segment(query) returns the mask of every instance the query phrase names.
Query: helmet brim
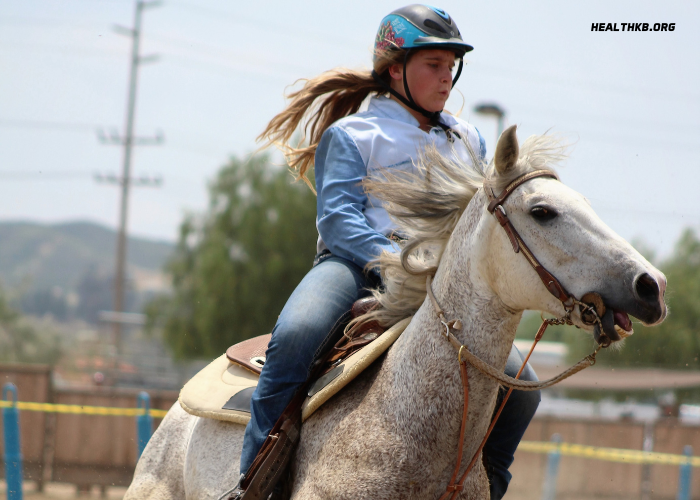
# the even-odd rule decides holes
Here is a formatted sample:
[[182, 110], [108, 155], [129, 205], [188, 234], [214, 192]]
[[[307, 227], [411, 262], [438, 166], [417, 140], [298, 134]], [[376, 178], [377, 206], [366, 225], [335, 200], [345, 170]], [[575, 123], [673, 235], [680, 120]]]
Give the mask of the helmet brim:
[[457, 57], [463, 57], [465, 53], [472, 51], [474, 47], [457, 38], [453, 38], [447, 39], [435, 37], [420, 37], [415, 39], [411, 47], [402, 47], [405, 49], [427, 49], [431, 48], [435, 49], [450, 50], [456, 53]]

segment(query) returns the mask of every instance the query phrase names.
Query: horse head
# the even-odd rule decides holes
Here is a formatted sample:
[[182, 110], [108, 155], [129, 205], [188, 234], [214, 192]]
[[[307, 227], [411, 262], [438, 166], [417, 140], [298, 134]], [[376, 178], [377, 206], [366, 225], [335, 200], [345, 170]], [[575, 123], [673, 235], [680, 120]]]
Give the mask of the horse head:
[[[595, 307], [600, 315], [600, 321], [591, 321], [579, 305], [572, 310], [571, 319], [576, 326], [593, 331], [597, 341], [601, 342], [602, 333], [612, 341], [619, 341], [634, 332], [628, 315], [636, 317], [645, 325], [659, 324], [665, 318], [667, 310], [664, 298], [666, 277], [629, 244], [600, 220], [585, 197], [552, 177], [537, 177], [519, 185], [501, 206], [527, 248], [515, 253], [507, 231], [502, 230], [495, 217], [490, 217], [490, 284], [507, 306], [515, 310], [536, 309], [558, 316], [565, 315], [565, 305], [544, 286], [526, 257], [517, 254], [530, 251], [548, 272], [556, 278], [571, 296]], [[498, 142], [492, 167], [483, 187], [496, 195], [515, 179], [534, 170], [552, 168], [549, 164], [559, 158], [558, 146], [547, 136], [532, 137], [525, 142], [521, 152], [513, 125], [504, 132]]]

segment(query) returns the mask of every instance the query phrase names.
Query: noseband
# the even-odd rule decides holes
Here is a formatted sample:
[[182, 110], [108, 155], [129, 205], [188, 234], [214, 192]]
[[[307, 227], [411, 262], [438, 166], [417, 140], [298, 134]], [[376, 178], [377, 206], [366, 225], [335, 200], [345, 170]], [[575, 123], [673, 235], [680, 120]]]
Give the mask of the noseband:
[[[447, 321], [432, 291], [432, 277], [428, 276], [426, 282], [427, 293], [444, 329], [445, 336], [459, 351], [458, 358], [464, 394], [464, 403], [458, 448], [458, 459], [453, 475], [440, 500], [455, 499], [461, 490], [466, 479], [482, 450], [513, 389], [531, 391], [549, 387], [595, 363], [596, 354], [601, 348], [610, 346], [611, 341], [604, 333], [600, 318], [605, 312], [603, 301], [599, 294], [592, 292], [585, 294], [580, 301], [568, 292], [563, 286], [537, 259], [523, 240], [508, 217], [503, 204], [513, 191], [526, 182], [539, 177], [559, 178], [554, 172], [547, 170], [537, 170], [520, 176], [513, 181], [497, 197], [491, 188], [484, 188], [489, 199], [488, 212], [494, 215], [507, 234], [515, 253], [521, 253], [536, 272], [547, 290], [562, 303], [565, 311], [563, 317], [545, 319], [538, 330], [531, 348], [515, 378], [510, 377], [492, 367], [471, 353], [466, 346], [461, 344], [452, 331], [462, 329], [462, 324], [460, 320]], [[602, 341], [594, 352], [561, 374], [547, 381], [533, 382], [518, 380], [538, 342], [549, 325], [573, 325], [571, 314], [578, 304], [582, 322], [588, 326], [598, 324]], [[457, 480], [462, 460], [464, 438], [468, 413], [469, 384], [466, 366], [467, 362], [484, 374], [509, 388], [491, 423], [480, 445], [458, 482]]]

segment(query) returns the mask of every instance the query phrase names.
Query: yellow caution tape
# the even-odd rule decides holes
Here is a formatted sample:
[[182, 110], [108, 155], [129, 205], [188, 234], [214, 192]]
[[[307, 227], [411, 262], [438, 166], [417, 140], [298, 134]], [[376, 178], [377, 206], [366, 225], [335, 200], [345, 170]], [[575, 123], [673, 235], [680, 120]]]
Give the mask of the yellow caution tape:
[[[689, 464], [695, 467], [700, 467], [700, 457], [679, 455], [666, 453], [648, 452], [637, 450], [597, 447], [578, 444], [547, 442], [521, 441], [518, 447], [519, 451], [538, 453], [548, 453], [558, 451], [562, 455], [596, 459], [615, 462], [637, 464], [654, 464], [677, 465]], [[20, 410], [52, 413], [98, 415], [105, 416], [127, 416], [131, 417], [144, 415], [144, 408], [126, 408], [91, 406], [27, 402], [20, 402], [0, 401], [0, 408], [6, 408], [15, 407]], [[168, 410], [149, 409], [149, 415], [156, 418], [164, 418]]]
[[538, 453], [549, 453], [558, 450], [561, 455], [582, 457], [622, 463], [680, 465], [689, 464], [696, 467], [700, 467], [700, 457], [671, 454], [667, 453], [649, 452], [638, 450], [598, 447], [566, 443], [521, 441], [517, 450]]
[[[107, 407], [78, 405], [58, 404], [30, 402], [20, 402], [0, 401], [0, 408], [6, 408], [15, 407], [20, 410], [31, 411], [54, 413], [71, 414], [80, 414], [110, 416], [141, 416], [145, 413], [143, 408], [127, 408]], [[167, 410], [153, 409], [149, 409], [149, 415], [156, 418], [163, 418], [167, 414]]]

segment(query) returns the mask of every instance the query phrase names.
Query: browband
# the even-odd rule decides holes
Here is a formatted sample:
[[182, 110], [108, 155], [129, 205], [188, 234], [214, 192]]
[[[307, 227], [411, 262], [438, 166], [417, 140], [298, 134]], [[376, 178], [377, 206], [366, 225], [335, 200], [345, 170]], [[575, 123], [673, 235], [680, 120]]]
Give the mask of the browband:
[[550, 177], [560, 181], [558, 176], [555, 172], [547, 170], [535, 170], [537, 171], [530, 172], [519, 177], [510, 183], [501, 193], [497, 198], [491, 189], [487, 189], [485, 190], [490, 201], [488, 206], [488, 210], [490, 213], [494, 213], [495, 208], [503, 203], [517, 187], [530, 180], [539, 177]]

